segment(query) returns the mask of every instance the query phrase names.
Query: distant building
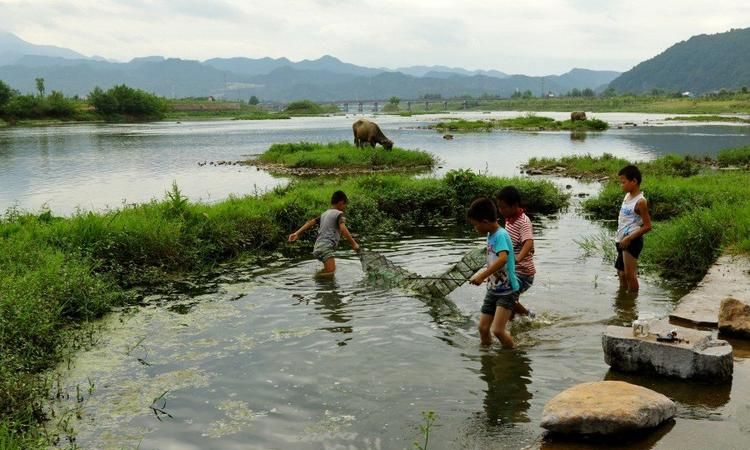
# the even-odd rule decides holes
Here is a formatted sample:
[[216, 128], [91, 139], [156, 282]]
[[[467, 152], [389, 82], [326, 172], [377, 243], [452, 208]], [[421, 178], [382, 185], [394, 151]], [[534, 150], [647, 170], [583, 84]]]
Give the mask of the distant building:
[[684, 91], [686, 92], [682, 92], [681, 95], [683, 97], [691, 97], [693, 96], [691, 92], [689, 91]]
[[207, 101], [211, 102], [215, 101], [215, 98], [212, 96], [208, 96]]

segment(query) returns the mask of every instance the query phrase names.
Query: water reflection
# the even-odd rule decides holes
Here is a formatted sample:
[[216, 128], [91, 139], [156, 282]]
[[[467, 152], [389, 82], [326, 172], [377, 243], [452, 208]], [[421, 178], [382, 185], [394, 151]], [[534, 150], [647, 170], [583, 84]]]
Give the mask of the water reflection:
[[560, 435], [550, 433], [545, 435], [540, 448], [546, 450], [577, 450], [600, 449], [605, 448], [610, 449], [645, 450], [655, 448], [660, 440], [670, 432], [675, 425], [675, 421], [671, 420], [652, 430], [631, 431], [625, 434], [613, 436], [591, 436], [585, 437]]
[[[315, 303], [314, 309], [323, 317], [333, 323], [333, 326], [323, 327], [319, 329], [334, 333], [349, 334], [353, 332], [352, 325], [347, 325], [352, 319], [352, 314], [346, 308], [347, 302], [347, 296], [341, 294], [340, 289], [334, 277], [314, 277], [316, 285], [316, 290], [313, 302]], [[337, 342], [337, 345], [343, 346], [352, 338], [347, 338]]]
[[714, 409], [722, 407], [729, 402], [732, 383], [712, 384], [666, 377], [648, 376], [621, 372], [610, 369], [605, 376], [605, 380], [623, 381], [648, 388], [660, 393], [679, 403], [685, 410], [679, 415], [703, 416], [710, 411], [700, 411], [705, 408]]
[[531, 369], [530, 360], [522, 350], [504, 351], [489, 351], [469, 358], [480, 363], [479, 376], [487, 385], [483, 402], [484, 412], [480, 417], [489, 426], [507, 426], [512, 424], [529, 422], [528, 412], [532, 395], [527, 388], [531, 381]]
[[638, 310], [636, 301], [638, 297], [638, 292], [631, 292], [624, 289], [619, 289], [614, 297], [613, 306], [615, 316], [610, 320], [610, 324], [615, 325], [622, 325], [629, 326], [638, 316]]

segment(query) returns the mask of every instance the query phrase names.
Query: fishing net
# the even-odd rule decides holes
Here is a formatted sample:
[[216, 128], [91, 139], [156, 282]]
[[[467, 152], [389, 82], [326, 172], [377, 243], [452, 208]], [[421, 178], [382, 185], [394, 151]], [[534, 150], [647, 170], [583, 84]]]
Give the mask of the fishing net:
[[400, 267], [381, 254], [373, 251], [361, 250], [360, 255], [363, 270], [371, 282], [410, 289], [424, 295], [435, 297], [444, 297], [467, 281], [470, 277], [485, 265], [485, 248], [477, 248], [466, 253], [460, 261], [440, 275], [424, 277]]

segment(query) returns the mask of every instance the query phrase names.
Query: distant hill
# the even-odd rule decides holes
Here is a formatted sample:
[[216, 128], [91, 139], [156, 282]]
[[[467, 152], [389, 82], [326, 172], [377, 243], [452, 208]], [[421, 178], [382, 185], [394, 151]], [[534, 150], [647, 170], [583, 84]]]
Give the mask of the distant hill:
[[471, 70], [455, 67], [450, 67], [439, 65], [435, 65], [431, 66], [413, 66], [397, 68], [395, 71], [418, 77], [432, 76], [439, 73], [439, 77], [446, 78], [455, 75], [467, 76], [482, 75], [499, 78], [507, 78], [509, 75], [503, 72], [495, 70]]
[[678, 43], [653, 58], [639, 64], [612, 81], [609, 86], [620, 92], [630, 92], [639, 93], [659, 89], [670, 91], [690, 91], [694, 93], [703, 93], [724, 88], [735, 89], [745, 86], [750, 87], [750, 28], [709, 35], [699, 35]]
[[47, 45], [36, 45], [25, 41], [10, 33], [0, 31], [0, 66], [16, 63], [19, 59], [26, 55], [35, 55], [64, 58], [73, 59], [85, 58], [85, 56], [70, 49]]
[[445, 97], [494, 95], [507, 97], [518, 91], [563, 93], [575, 88], [595, 88], [617, 77], [617, 72], [574, 69], [566, 74], [541, 77], [507, 74], [494, 70], [472, 70], [443, 66], [414, 66], [397, 70], [365, 67], [347, 63], [329, 55], [313, 60], [292, 61], [286, 58], [214, 58], [203, 62], [158, 56], [139, 57], [127, 62], [114, 62], [99, 56], [88, 58], [72, 50], [30, 44], [6, 33], [6, 40], [0, 40], [0, 54], [13, 54], [12, 62], [0, 63], [0, 79], [22, 92], [36, 92], [35, 78], [43, 77], [48, 90], [58, 90], [68, 95], [86, 95], [96, 86], [106, 88], [122, 83], [167, 97], [212, 96], [229, 99], [247, 99], [254, 95], [266, 101], [291, 101], [305, 98], [317, 101], [388, 99], [391, 95], [412, 100], [428, 94]]

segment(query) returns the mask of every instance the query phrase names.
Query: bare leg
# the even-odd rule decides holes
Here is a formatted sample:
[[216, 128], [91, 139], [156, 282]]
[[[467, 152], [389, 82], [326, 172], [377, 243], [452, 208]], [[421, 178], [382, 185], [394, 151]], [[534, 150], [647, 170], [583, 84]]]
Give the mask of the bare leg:
[[528, 309], [523, 306], [520, 302], [516, 302], [513, 309], [513, 316], [518, 315], [528, 315], [529, 313]]
[[512, 310], [497, 306], [491, 329], [492, 334], [498, 338], [504, 348], [514, 348], [514, 343], [512, 337], [506, 329], [506, 325], [510, 318]]
[[621, 290], [623, 290], [627, 289], [627, 283], [625, 275], [625, 272], [623, 271], [618, 270], [619, 285]]
[[480, 336], [481, 344], [485, 346], [488, 346], [492, 344], [492, 336], [490, 332], [493, 319], [494, 316], [487, 314], [482, 313], [480, 319], [478, 328]]
[[323, 264], [325, 264], [324, 265], [323, 269], [319, 272], [318, 271], [318, 276], [333, 276], [335, 272], [336, 268], [335, 258], [332, 257], [325, 260]]
[[624, 268], [625, 266], [624, 276], [628, 290], [632, 292], [637, 292], [639, 289], [639, 283], [637, 277], [637, 270], [638, 262], [626, 249], [623, 253]]

